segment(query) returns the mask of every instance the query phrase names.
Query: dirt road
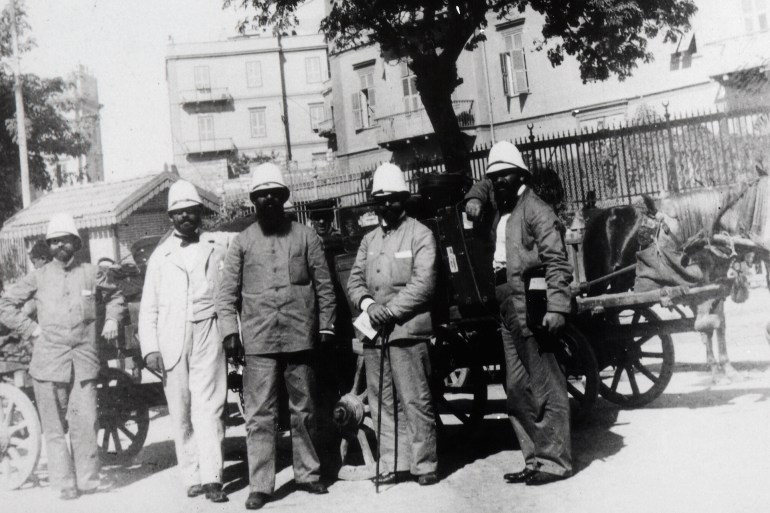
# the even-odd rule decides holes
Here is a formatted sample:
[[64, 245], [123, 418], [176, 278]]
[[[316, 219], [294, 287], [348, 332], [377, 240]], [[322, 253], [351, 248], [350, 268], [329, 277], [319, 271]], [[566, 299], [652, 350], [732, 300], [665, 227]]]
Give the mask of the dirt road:
[[[326, 496], [313, 496], [293, 490], [288, 443], [283, 439], [276, 501], [267, 505], [264, 511], [363, 512], [545, 512], [550, 513], [723, 512], [770, 512], [770, 347], [764, 339], [764, 325], [770, 318], [770, 295], [766, 289], [753, 289], [749, 302], [743, 305], [727, 304], [728, 342], [731, 357], [745, 380], [713, 387], [705, 361], [705, 352], [697, 335], [675, 336], [677, 370], [664, 395], [646, 408], [623, 411], [601, 400], [589, 423], [574, 431], [572, 442], [577, 474], [569, 480], [538, 488], [505, 484], [501, 474], [522, 468], [522, 458], [513, 441], [512, 429], [503, 413], [502, 390], [499, 385], [490, 386], [490, 413], [479, 430], [464, 443], [450, 448], [439, 456], [443, 478], [437, 486], [423, 488], [412, 482], [383, 489], [377, 496], [371, 482], [335, 482]], [[201, 498], [187, 499], [177, 478], [167, 416], [158, 411], [151, 423], [149, 440], [133, 466], [126, 468], [105, 468], [105, 475], [116, 483], [111, 491], [66, 503], [59, 501], [47, 485], [44, 460], [39, 466], [39, 483], [14, 492], [0, 494], [1, 513], [31, 512], [179, 513], [242, 511], [248, 491], [242, 426], [227, 429], [225, 475], [231, 502], [217, 506]]]

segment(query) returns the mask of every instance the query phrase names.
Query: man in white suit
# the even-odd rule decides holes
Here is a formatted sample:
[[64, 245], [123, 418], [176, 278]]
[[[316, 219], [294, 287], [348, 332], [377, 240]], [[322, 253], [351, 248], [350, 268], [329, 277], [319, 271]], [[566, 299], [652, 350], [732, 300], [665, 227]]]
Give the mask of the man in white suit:
[[224, 502], [228, 500], [222, 488], [222, 470], [223, 466], [222, 443], [224, 432], [222, 416], [226, 395], [226, 362], [219, 334], [214, 299], [225, 251], [224, 247], [212, 241], [202, 240], [198, 233], [201, 221], [202, 203], [195, 187], [190, 182], [176, 181], [169, 190], [168, 212], [174, 226], [174, 234], [156, 248], [149, 261], [143, 291], [139, 320], [139, 336], [146, 367], [165, 377], [164, 389], [174, 430], [177, 457], [189, 498], [204, 494], [213, 502]]

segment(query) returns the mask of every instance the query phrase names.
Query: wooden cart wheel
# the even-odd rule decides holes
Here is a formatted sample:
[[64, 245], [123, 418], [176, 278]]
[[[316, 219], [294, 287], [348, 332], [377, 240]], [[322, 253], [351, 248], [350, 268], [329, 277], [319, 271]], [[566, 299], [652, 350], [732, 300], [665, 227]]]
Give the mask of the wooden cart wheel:
[[129, 375], [119, 369], [109, 368], [103, 369], [97, 383], [98, 401], [98, 417], [99, 423], [98, 440], [101, 459], [104, 464], [111, 465], [128, 463], [139, 453], [146, 439], [149, 426], [149, 407], [140, 395], [140, 385], [135, 384]]
[[21, 390], [7, 383], [0, 383], [0, 491], [14, 490], [24, 484], [36, 467], [41, 451], [41, 425], [35, 408], [29, 397]]
[[[612, 357], [608, 367], [600, 371], [600, 394], [606, 399], [623, 407], [635, 408], [648, 404], [659, 396], [665, 390], [673, 374], [675, 358], [674, 347], [672, 337], [667, 334], [654, 334], [656, 335], [634, 336], [630, 340], [610, 342], [618, 345], [612, 349]], [[620, 311], [617, 316], [617, 323], [638, 326], [644, 323], [656, 324], [660, 322], [659, 316], [649, 308], [639, 308]]]
[[480, 424], [484, 417], [488, 395], [486, 373], [481, 365], [474, 364], [466, 368], [455, 368], [434, 377], [432, 390], [435, 410], [436, 422], [440, 437], [445, 438], [451, 433], [451, 438], [458, 437], [465, 437]]
[[569, 322], [562, 333], [561, 338], [563, 345], [557, 352], [557, 358], [567, 381], [567, 389], [570, 396], [571, 418], [573, 423], [580, 423], [588, 418], [595, 404], [599, 389], [599, 370], [594, 352], [589, 342], [576, 326]]

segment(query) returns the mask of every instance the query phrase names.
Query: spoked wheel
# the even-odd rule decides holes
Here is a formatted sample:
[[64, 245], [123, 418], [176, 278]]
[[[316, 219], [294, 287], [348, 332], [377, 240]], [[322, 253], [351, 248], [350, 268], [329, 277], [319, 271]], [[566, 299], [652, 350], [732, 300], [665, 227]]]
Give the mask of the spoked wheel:
[[29, 397], [21, 390], [7, 383], [0, 383], [0, 491], [14, 490], [24, 484], [36, 467], [41, 451], [41, 427], [35, 407]]
[[128, 463], [139, 453], [146, 439], [149, 426], [149, 407], [139, 393], [139, 385], [135, 384], [129, 375], [118, 369], [109, 368], [103, 370], [97, 384], [98, 390], [98, 418], [99, 422], [98, 441], [102, 462], [109, 465], [122, 464]]
[[653, 333], [642, 328], [658, 324], [660, 320], [659, 316], [649, 308], [622, 310], [617, 316], [617, 324], [630, 326], [640, 333], [625, 340], [616, 340], [611, 343], [618, 345], [613, 350], [609, 366], [600, 372], [600, 394], [606, 399], [623, 407], [635, 408], [648, 404], [662, 394], [670, 381], [673, 373], [675, 357], [673, 341], [670, 335]]
[[568, 323], [562, 333], [561, 338], [562, 345], [557, 352], [557, 358], [567, 381], [567, 389], [570, 396], [571, 416], [573, 423], [580, 423], [588, 418], [595, 404], [598, 393], [599, 383], [599, 371], [594, 351], [586, 338], [573, 324]]

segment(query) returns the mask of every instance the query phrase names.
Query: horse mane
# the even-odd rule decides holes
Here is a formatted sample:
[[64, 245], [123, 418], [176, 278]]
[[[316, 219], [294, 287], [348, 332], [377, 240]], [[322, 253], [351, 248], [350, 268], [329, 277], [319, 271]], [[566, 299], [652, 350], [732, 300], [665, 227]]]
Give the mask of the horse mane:
[[722, 186], [707, 190], [690, 191], [667, 198], [671, 210], [670, 214], [678, 220], [681, 232], [676, 235], [682, 241], [688, 240], [695, 235], [702, 229], [711, 229], [720, 212], [720, 207], [724, 204], [726, 195], [729, 194], [730, 186]]

